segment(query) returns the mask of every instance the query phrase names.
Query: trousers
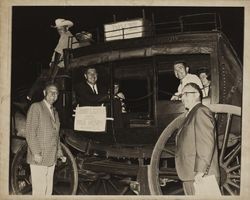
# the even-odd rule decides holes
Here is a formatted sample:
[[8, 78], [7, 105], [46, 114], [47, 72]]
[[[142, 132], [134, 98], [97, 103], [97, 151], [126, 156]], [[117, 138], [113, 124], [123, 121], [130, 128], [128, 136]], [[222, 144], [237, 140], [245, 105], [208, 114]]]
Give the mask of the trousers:
[[183, 187], [185, 195], [195, 195], [194, 181], [184, 181], [183, 183]]
[[32, 195], [40, 196], [40, 195], [44, 196], [45, 195], [52, 195], [53, 187], [53, 178], [55, 166], [55, 164], [51, 166], [47, 166], [33, 165], [31, 163], [30, 167], [31, 171], [32, 189]]

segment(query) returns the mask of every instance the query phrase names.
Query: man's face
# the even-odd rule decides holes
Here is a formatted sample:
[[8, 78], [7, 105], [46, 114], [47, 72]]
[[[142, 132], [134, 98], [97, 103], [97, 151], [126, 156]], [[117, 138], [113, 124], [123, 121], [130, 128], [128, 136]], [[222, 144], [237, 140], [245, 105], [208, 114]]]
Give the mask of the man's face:
[[94, 69], [91, 68], [87, 70], [85, 74], [84, 74], [86, 79], [88, 83], [93, 85], [96, 84], [97, 80], [97, 74], [96, 69], [92, 68]]
[[187, 75], [188, 69], [189, 68], [185, 68], [185, 67], [182, 63], [178, 63], [174, 65], [174, 72], [176, 77], [181, 80], [182, 79]]
[[47, 89], [42, 92], [44, 92], [45, 100], [51, 105], [57, 100], [59, 92], [58, 94], [58, 90], [57, 87], [53, 86], [50, 86], [46, 88]]
[[199, 77], [203, 85], [205, 85], [208, 81], [207, 77], [208, 77], [206, 73], [204, 72], [203, 72], [199, 74]]
[[60, 36], [62, 33], [68, 32], [67, 31], [67, 27], [63, 26], [64, 27], [57, 27], [57, 30]]
[[119, 90], [119, 85], [118, 84], [114, 84], [114, 94], [117, 94]]
[[185, 108], [189, 110], [195, 103], [199, 102], [199, 92], [195, 89], [192, 87], [188, 85], [189, 86], [185, 86], [182, 91], [182, 98], [181, 98], [183, 105], [184, 103]]

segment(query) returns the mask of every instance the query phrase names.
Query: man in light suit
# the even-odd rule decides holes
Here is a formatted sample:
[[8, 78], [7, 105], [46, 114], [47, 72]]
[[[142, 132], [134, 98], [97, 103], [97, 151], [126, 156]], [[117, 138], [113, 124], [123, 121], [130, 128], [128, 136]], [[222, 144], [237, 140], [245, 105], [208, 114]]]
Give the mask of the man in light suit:
[[66, 162], [66, 157], [64, 157], [61, 148], [60, 143], [59, 132], [60, 124], [58, 114], [54, 108], [53, 103], [57, 100], [58, 94], [58, 90], [55, 85], [50, 83], [51, 84], [47, 84], [43, 92], [44, 94], [44, 98], [42, 101], [32, 104], [29, 110], [27, 115], [26, 128], [26, 138], [28, 146], [27, 155], [27, 163], [30, 164], [32, 184], [32, 195], [51, 195], [53, 188], [53, 176], [56, 162], [58, 158], [61, 158], [62, 162]]
[[182, 101], [185, 107], [188, 111], [183, 126], [179, 130], [176, 137], [176, 148], [175, 161], [177, 173], [179, 177], [183, 182], [184, 191], [186, 195], [194, 195], [195, 193], [193, 185], [194, 181], [198, 182], [202, 180], [203, 176], [207, 175], [215, 175], [219, 183], [219, 177], [218, 152], [216, 139], [215, 120], [211, 111], [205, 106], [201, 103], [202, 97], [202, 92], [199, 86], [194, 83], [189, 83], [185, 85], [182, 91]]

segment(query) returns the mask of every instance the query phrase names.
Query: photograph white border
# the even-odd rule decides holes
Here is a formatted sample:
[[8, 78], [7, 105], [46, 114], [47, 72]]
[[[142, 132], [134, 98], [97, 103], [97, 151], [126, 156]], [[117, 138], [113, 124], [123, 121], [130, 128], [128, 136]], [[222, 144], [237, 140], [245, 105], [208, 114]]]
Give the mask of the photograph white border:
[[[249, 122], [250, 116], [250, 97], [249, 93], [250, 89], [250, 49], [248, 45], [250, 44], [249, 34], [250, 18], [250, 1], [246, 0], [203, 0], [178, 0], [174, 1], [168, 0], [120, 0], [122, 1], [114, 0], [42, 0], [1, 0], [0, 3], [0, 80], [0, 199], [32, 199], [35, 197], [24, 195], [9, 195], [9, 160], [10, 138], [10, 114], [11, 70], [11, 61], [12, 13], [12, 6], [24, 5], [43, 6], [55, 5], [60, 6], [82, 6], [86, 5], [93, 6], [108, 6], [106, 5], [122, 6], [187, 6], [232, 7], [245, 7], [244, 43], [243, 72], [243, 102], [242, 109], [243, 113], [242, 122], [242, 141], [241, 186], [241, 196], [230, 197], [223, 196], [221, 199], [227, 198], [232, 199], [249, 199], [250, 195], [250, 175], [249, 171], [250, 167], [250, 130]], [[198, 199], [197, 197], [177, 196], [90, 196], [52, 196], [48, 199], [118, 199], [171, 199]], [[44, 200], [44, 197], [39, 198]], [[204, 199], [208, 199], [206, 196]], [[232, 29], [234, 28], [232, 24]]]

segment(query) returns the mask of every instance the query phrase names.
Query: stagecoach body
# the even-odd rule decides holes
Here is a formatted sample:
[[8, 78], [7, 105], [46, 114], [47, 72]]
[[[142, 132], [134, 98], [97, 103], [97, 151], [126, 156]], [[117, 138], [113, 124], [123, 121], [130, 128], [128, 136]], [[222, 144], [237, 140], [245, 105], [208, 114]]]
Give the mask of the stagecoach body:
[[[174, 76], [173, 69], [173, 62], [180, 60], [186, 61], [190, 68], [190, 73], [197, 74], [200, 68], [205, 68], [211, 73], [211, 95], [202, 101], [216, 113], [219, 145], [221, 152], [221, 158], [222, 188], [223, 194], [240, 194], [240, 163], [241, 113], [240, 109], [242, 94], [242, 66], [232, 46], [224, 34], [217, 28], [212, 30], [192, 31], [182, 25], [180, 31], [157, 34], [157, 29], [150, 27], [150, 33], [142, 37], [114, 40], [96, 43], [76, 49], [69, 48], [64, 50], [64, 57], [67, 74], [57, 76], [56, 80], [60, 86], [60, 95], [56, 106], [61, 117], [61, 136], [65, 152], [69, 154], [68, 159], [68, 168], [62, 167], [55, 175], [57, 194], [65, 194], [58, 191], [63, 184], [59, 182], [64, 176], [70, 187], [65, 193], [94, 194], [152, 194], [182, 194], [181, 187], [174, 166], [174, 132], [180, 126], [183, 114], [185, 110], [181, 101], [170, 101], [171, 96], [177, 89], [179, 82]], [[100, 133], [75, 131], [73, 127], [74, 120], [72, 116], [74, 107], [77, 103], [74, 97], [74, 86], [84, 78], [80, 75], [86, 66], [95, 66], [98, 71], [98, 79], [110, 92], [111, 97], [109, 102], [105, 102], [108, 117], [115, 119], [107, 121], [105, 131]], [[114, 80], [119, 80], [121, 89], [125, 95], [127, 112], [117, 114], [114, 104], [113, 91]], [[19, 189], [18, 180], [12, 178], [12, 187], [15, 193], [22, 193]], [[22, 161], [15, 159], [12, 165], [12, 172], [18, 173], [17, 163]], [[229, 156], [234, 164], [224, 165]], [[235, 166], [235, 170], [231, 170], [235, 177], [230, 179], [230, 169]], [[22, 146], [16, 153], [21, 152], [26, 147]], [[164, 138], [164, 142], [160, 144], [159, 138]], [[220, 106], [216, 104], [226, 104], [230, 106]], [[123, 122], [120, 126], [118, 118]]]

